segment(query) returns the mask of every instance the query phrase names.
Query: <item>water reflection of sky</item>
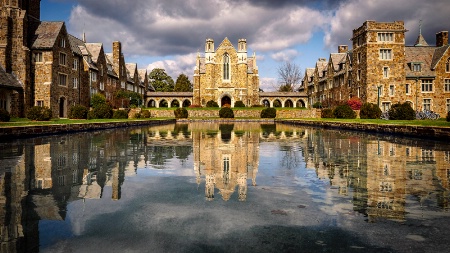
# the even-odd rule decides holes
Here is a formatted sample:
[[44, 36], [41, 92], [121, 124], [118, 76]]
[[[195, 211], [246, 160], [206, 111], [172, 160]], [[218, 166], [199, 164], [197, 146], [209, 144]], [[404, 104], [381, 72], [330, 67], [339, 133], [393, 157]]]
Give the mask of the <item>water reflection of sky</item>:
[[[24, 245], [24, 237], [39, 239], [40, 252], [140, 251], [151, 252], [270, 252], [306, 250], [310, 252], [349, 252], [358, 251], [379, 252], [392, 251], [407, 252], [412, 248], [422, 251], [442, 252], [447, 249], [446, 230], [450, 224], [448, 183], [449, 177], [450, 148], [446, 144], [356, 133], [296, 128], [279, 125], [266, 126], [262, 135], [257, 124], [225, 126], [206, 124], [199, 126], [194, 125], [168, 126], [130, 130], [116, 130], [103, 133], [57, 136], [29, 141], [27, 145], [16, 144], [0, 156], [3, 192], [15, 190], [21, 193], [29, 186], [27, 201], [29, 208], [22, 213], [13, 208], [24, 203], [19, 194], [4, 195], [8, 202], [17, 204], [3, 206], [7, 217], [28, 217], [28, 224], [19, 224], [6, 220], [2, 225], [8, 228], [22, 227], [25, 233], [17, 233], [17, 245]], [[34, 165], [35, 170], [26, 172], [22, 160]], [[208, 129], [208, 134], [202, 134], [201, 129]], [[220, 136], [227, 136], [224, 143]], [[223, 135], [219, 131], [231, 131]], [[37, 220], [37, 229], [32, 228]]]

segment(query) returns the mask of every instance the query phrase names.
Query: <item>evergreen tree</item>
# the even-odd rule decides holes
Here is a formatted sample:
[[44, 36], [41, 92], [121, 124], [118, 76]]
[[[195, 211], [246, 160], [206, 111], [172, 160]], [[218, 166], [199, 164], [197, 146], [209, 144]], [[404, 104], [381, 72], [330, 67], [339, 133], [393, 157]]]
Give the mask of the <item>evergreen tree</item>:
[[150, 72], [148, 77], [149, 81], [149, 82], [155, 89], [155, 91], [160, 92], [170, 92], [174, 91], [174, 82], [172, 78], [168, 75], [167, 74], [164, 69], [156, 68]]
[[177, 79], [175, 84], [174, 91], [179, 92], [191, 92], [193, 89], [192, 85], [188, 77], [184, 74], [180, 74]]

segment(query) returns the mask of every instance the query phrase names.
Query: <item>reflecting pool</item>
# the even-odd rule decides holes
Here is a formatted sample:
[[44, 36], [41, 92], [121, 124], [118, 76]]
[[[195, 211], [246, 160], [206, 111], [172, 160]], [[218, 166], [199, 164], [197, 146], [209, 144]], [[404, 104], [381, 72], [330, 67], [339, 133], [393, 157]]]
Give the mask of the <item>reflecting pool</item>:
[[117, 129], [19, 140], [0, 144], [0, 218], [1, 252], [449, 252], [450, 213], [449, 209], [450, 143], [408, 138], [272, 124], [246, 123], [224, 124], [209, 122], [192, 123], [140, 128]]

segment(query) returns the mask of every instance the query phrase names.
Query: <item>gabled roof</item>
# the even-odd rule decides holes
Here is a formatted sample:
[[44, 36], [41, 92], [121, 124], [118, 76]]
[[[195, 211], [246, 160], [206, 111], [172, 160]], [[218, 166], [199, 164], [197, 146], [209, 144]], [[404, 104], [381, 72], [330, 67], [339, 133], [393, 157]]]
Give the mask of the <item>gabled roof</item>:
[[49, 49], [53, 48], [56, 42], [56, 40], [61, 31], [64, 26], [64, 22], [41, 22], [36, 30], [34, 40], [32, 44], [32, 49]]
[[231, 48], [235, 49], [233, 45], [226, 36], [225, 38], [220, 44], [217, 48], [216, 50], [222, 47], [233, 47]]
[[83, 53], [80, 48], [80, 46], [84, 45], [84, 42], [81, 40], [70, 34], [68, 34], [69, 43], [72, 51], [74, 53], [81, 56], [83, 55]]
[[[431, 77], [435, 76], [435, 72], [431, 68], [433, 56], [435, 53], [435, 47], [426, 47], [406, 46], [405, 49], [405, 67], [406, 77]], [[413, 63], [421, 63], [421, 71], [413, 71]]]
[[345, 58], [347, 54], [345, 53], [331, 53], [330, 56], [330, 60], [333, 66], [334, 70], [335, 71], [339, 71], [339, 64], [344, 63], [346, 58]]
[[18, 89], [23, 89], [23, 85], [15, 75], [10, 73], [7, 73], [3, 67], [3, 66], [0, 65], [0, 87]]
[[127, 71], [130, 73], [131, 78], [134, 78], [135, 74], [137, 70], [137, 64], [135, 63], [127, 63], [125, 64], [126, 66]]
[[147, 70], [145, 69], [138, 69], [138, 75], [142, 83], [143, 82], [144, 82], [147, 75]]
[[436, 48], [435, 53], [434, 53], [431, 65], [431, 69], [434, 70], [439, 62], [445, 54], [449, 48], [450, 46], [449, 44], [438, 48]]
[[322, 59], [316, 62], [316, 68], [315, 68], [317, 71], [319, 78], [323, 77], [323, 71], [326, 70], [328, 63], [325, 59]]
[[98, 63], [97, 62], [99, 58], [100, 53], [103, 47], [102, 43], [85, 43], [85, 45], [87, 49], [91, 55], [92, 59], [94, 63]]
[[107, 74], [111, 76], [118, 77], [117, 73], [115, 73], [113, 66], [113, 57], [112, 53], [107, 53], [109, 54], [104, 54], [105, 56], [105, 60], [108, 67]]
[[421, 33], [420, 33], [416, 41], [415, 46], [429, 46], [425, 39], [424, 38]]

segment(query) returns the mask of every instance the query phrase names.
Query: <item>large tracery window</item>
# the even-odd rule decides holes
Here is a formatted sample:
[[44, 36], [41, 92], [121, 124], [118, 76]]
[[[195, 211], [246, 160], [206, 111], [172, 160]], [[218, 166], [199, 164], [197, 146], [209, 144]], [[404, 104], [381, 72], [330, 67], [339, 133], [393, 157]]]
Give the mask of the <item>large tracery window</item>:
[[224, 54], [223, 59], [223, 79], [225, 80], [229, 80], [230, 78], [230, 61], [229, 56], [228, 54]]

